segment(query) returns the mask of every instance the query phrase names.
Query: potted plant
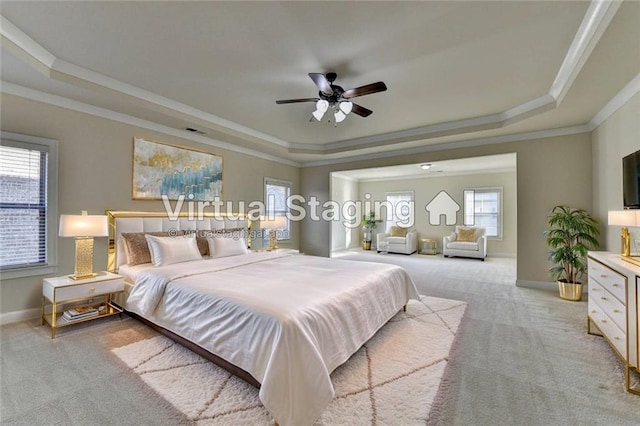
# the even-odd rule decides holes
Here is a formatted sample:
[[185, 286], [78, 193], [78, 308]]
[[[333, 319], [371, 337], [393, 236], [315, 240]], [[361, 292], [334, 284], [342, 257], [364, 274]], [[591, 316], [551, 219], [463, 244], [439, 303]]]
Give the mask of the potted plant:
[[576, 301], [582, 300], [582, 284], [579, 279], [587, 269], [587, 256], [588, 250], [596, 248], [600, 245], [597, 239], [599, 234], [598, 221], [583, 209], [574, 209], [570, 207], [561, 205], [553, 208], [550, 212], [548, 218], [549, 229], [544, 234], [547, 244], [551, 249], [549, 258], [555, 265], [549, 271], [552, 277], [557, 280], [561, 299]]
[[373, 231], [377, 225], [381, 221], [375, 219], [375, 212], [371, 211], [368, 215], [363, 215], [361, 224], [364, 232], [362, 246], [363, 250], [370, 250], [371, 246]]

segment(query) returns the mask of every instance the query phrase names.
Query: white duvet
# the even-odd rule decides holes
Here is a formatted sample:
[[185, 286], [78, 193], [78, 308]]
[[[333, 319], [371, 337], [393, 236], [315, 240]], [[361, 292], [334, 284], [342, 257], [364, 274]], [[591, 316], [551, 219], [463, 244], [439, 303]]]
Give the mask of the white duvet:
[[140, 272], [127, 301], [128, 309], [180, 335], [248, 372], [261, 383], [259, 395], [262, 402], [280, 425], [312, 425], [335, 395], [329, 374], [349, 358], [412, 298], [419, 298], [415, 286], [406, 272], [398, 266], [273, 253], [252, 253], [246, 255], [181, 263]]

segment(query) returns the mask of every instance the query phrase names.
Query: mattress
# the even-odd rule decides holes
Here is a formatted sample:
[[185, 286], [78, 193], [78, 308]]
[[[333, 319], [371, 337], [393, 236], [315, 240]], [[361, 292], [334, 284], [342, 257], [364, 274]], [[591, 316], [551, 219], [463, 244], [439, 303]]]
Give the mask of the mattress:
[[135, 284], [126, 303], [127, 309], [185, 338], [250, 373], [261, 385], [259, 396], [262, 402], [280, 425], [312, 425], [333, 398], [334, 393], [329, 374], [349, 358], [412, 298], [419, 299], [416, 288], [406, 271], [395, 265], [351, 261], [277, 253], [252, 253], [245, 255], [188, 262], [138, 271]]

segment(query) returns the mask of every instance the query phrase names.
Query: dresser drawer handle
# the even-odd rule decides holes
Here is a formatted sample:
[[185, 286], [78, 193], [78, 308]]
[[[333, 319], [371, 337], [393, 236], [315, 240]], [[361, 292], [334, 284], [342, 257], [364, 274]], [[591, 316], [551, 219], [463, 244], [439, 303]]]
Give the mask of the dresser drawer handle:
[[596, 287], [592, 289], [594, 290], [592, 291], [600, 291], [600, 289]]
[[601, 322], [603, 323], [607, 323], [607, 320], [606, 319], [602, 319]]
[[609, 299], [605, 296], [603, 296], [602, 295], [601, 300], [607, 300]]
[[619, 285], [615, 283], [614, 282], [613, 287], [618, 287]]
[[95, 287], [92, 287], [92, 289], [91, 287], [89, 291], [91, 292], [95, 292]]
[[621, 313], [621, 311], [617, 309], [614, 309], [613, 312], [616, 313]]
[[599, 276], [602, 278], [607, 278], [607, 275], [603, 274]]
[[596, 313], [597, 312], [594, 308], [594, 310], [592, 310], [592, 313]]
[[616, 336], [613, 338], [616, 340], [620, 340], [620, 337]]

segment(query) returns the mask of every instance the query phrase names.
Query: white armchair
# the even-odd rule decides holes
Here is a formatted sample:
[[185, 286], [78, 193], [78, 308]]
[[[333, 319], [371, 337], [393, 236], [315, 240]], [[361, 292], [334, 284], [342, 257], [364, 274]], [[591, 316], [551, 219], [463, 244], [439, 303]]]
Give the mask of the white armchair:
[[470, 227], [456, 226], [455, 230], [451, 235], [443, 237], [443, 253], [444, 257], [456, 256], [465, 257], [478, 258], [484, 261], [487, 255], [487, 239], [485, 229], [480, 227]]
[[388, 233], [377, 233], [377, 251], [378, 253], [382, 252], [408, 254], [414, 254], [417, 250], [417, 241], [418, 243], [417, 233], [414, 229], [410, 229], [398, 227], [391, 227]]

